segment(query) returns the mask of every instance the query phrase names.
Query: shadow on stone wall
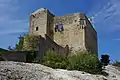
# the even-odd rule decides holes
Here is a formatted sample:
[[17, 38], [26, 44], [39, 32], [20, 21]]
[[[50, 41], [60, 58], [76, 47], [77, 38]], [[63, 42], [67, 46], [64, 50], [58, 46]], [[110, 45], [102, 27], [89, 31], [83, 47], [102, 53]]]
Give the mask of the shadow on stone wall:
[[24, 62], [32, 62], [32, 59], [33, 61], [36, 56], [36, 53], [38, 52], [34, 52], [34, 54], [30, 54], [33, 52], [29, 51], [6, 51], [2, 52], [2, 54], [0, 56], [0, 61], [11, 61]]
[[51, 50], [57, 52], [59, 54], [67, 56], [69, 52], [69, 46], [67, 45], [64, 47], [61, 46], [56, 43], [50, 38], [46, 35], [45, 34], [45, 38], [41, 37], [40, 42], [39, 50], [37, 55], [42, 58], [43, 58], [43, 57], [45, 54], [47, 50]]

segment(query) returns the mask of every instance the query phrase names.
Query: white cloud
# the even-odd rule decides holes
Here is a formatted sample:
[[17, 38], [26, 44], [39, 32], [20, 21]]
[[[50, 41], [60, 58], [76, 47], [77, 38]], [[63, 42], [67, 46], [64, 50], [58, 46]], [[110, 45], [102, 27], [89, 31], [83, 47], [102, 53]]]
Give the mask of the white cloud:
[[120, 17], [119, 19], [120, 15], [120, 7], [119, 9], [120, 4], [120, 0], [109, 0], [106, 4], [105, 3], [101, 9], [98, 10], [100, 11], [95, 12], [92, 17], [94, 17], [94, 21], [93, 19], [94, 22], [93, 22], [96, 27], [101, 27], [102, 30], [110, 32], [120, 31], [120, 25], [119, 27], [120, 23]]

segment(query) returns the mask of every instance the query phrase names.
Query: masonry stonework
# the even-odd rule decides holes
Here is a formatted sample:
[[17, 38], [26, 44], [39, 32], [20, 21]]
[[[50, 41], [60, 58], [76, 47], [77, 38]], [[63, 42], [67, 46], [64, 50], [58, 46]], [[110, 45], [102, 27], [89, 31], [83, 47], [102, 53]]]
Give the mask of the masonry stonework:
[[[30, 28], [29, 35], [42, 35], [40, 36], [45, 37], [45, 35], [46, 35], [57, 44], [61, 46], [62, 47], [69, 46], [70, 50], [73, 51], [78, 51], [85, 50], [90, 51], [96, 53], [98, 52], [97, 47], [97, 33], [88, 19], [85, 15], [86, 14], [80, 13], [75, 13], [67, 15], [61, 16], [55, 16], [46, 9], [44, 8], [42, 8], [34, 12], [30, 15]], [[56, 26], [59, 26], [57, 25], [62, 25], [63, 30], [61, 31], [56, 31]], [[60, 28], [58, 27], [57, 27], [58, 29]]]

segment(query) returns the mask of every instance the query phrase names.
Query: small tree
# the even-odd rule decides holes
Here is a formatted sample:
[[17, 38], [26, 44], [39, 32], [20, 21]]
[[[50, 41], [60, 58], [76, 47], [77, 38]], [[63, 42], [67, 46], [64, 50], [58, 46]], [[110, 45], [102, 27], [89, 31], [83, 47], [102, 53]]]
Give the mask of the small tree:
[[24, 37], [20, 35], [19, 40], [19, 41], [16, 45], [15, 50], [20, 51], [22, 50], [24, 41]]
[[103, 66], [107, 66], [109, 64], [110, 60], [109, 59], [109, 55], [105, 54], [106, 55], [101, 55], [101, 62]]

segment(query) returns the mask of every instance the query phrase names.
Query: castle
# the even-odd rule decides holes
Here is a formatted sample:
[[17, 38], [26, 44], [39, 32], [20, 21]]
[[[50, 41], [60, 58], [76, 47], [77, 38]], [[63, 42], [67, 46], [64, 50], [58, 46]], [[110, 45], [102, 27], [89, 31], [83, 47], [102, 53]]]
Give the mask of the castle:
[[[54, 43], [55, 41], [55, 45], [58, 45], [64, 48], [64, 47], [68, 46], [69, 48], [69, 50], [74, 51], [79, 51], [83, 50], [90, 51], [94, 53], [98, 53], [97, 40], [97, 33], [88, 19], [85, 15], [86, 14], [80, 13], [75, 13], [62, 16], [56, 16], [52, 14], [49, 10], [45, 8], [42, 8], [30, 14], [30, 22], [29, 35], [41, 35], [41, 37], [46, 38], [46, 34], [49, 38], [49, 39], [53, 41]], [[41, 47], [45, 46], [44, 45], [43, 43]], [[55, 47], [57, 46], [53, 46]]]
[[67, 56], [68, 54], [73, 53], [77, 51], [90, 51], [97, 54], [98, 53], [97, 42], [97, 33], [88, 19], [83, 13], [75, 13], [67, 15], [61, 16], [56, 16], [51, 13], [48, 9], [42, 8], [30, 14], [30, 22], [29, 35], [25, 36], [23, 42], [22, 50], [18, 51], [10, 51], [2, 49], [0, 49], [1, 50], [3, 54], [0, 55], [0, 60], [15, 61], [17, 61], [28, 62], [33, 60], [30, 57], [29, 59], [31, 51], [35, 51], [35, 54], [32, 55], [37, 56], [34, 58], [40, 57], [41, 61], [43, 57], [47, 50], [52, 50], [56, 52]]

